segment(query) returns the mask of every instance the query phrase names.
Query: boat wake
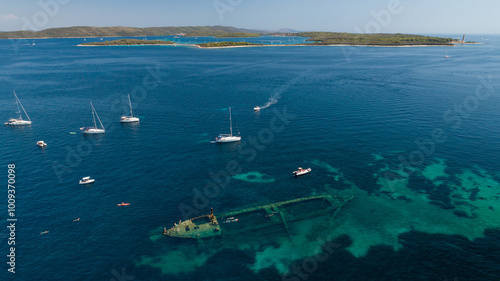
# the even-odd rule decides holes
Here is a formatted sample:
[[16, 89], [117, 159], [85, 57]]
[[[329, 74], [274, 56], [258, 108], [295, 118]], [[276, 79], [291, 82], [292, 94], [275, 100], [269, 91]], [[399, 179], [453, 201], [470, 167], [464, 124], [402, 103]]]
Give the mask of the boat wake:
[[285, 84], [279, 87], [275, 92], [263, 106], [258, 106], [256, 111], [264, 109], [269, 107], [277, 103], [281, 97], [281, 94], [288, 90], [291, 86], [295, 85], [298, 81], [304, 77], [306, 77], [310, 72], [311, 71], [307, 71], [290, 80]]
[[275, 97], [271, 97], [268, 102], [267, 102], [262, 106], [260, 106], [260, 109], [264, 109], [270, 107], [272, 105], [277, 103], [279, 98], [282, 96], [280, 94], [276, 94], [278, 95], [275, 95]]

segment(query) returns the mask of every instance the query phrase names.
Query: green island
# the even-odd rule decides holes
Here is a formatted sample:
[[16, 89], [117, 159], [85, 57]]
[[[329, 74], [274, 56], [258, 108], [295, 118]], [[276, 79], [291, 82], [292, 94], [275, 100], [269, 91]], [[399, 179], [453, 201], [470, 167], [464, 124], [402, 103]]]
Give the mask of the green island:
[[246, 42], [239, 42], [225, 41], [223, 42], [214, 42], [198, 44], [199, 47], [206, 48], [211, 48], [228, 47], [247, 46], [263, 46], [263, 44], [259, 44]]
[[170, 45], [175, 43], [171, 41], [155, 40], [148, 40], [126, 39], [118, 39], [120, 40], [105, 41], [99, 42], [95, 42], [83, 43], [79, 45], [88, 46], [113, 46], [132, 45]]
[[313, 41], [309, 45], [356, 45], [379, 46], [411, 46], [440, 45], [451, 46], [454, 42], [452, 38], [433, 37], [417, 35], [403, 34], [398, 33], [394, 34], [388, 34], [384, 33], [372, 34], [343, 33], [331, 32], [303, 32], [295, 34], [297, 36], [308, 37], [307, 41]]
[[[143, 28], [116, 26], [111, 27], [74, 26], [74, 27], [53, 28], [37, 31], [29, 31], [29, 30], [6, 32], [0, 32], [0, 39], [45, 38], [57, 38], [116, 37], [135, 37], [158, 36], [201, 37], [210, 36], [218, 38], [247, 38], [263, 36], [294, 36], [308, 38], [306, 43], [297, 45], [354, 45], [377, 46], [450, 46], [454, 44], [478, 44], [475, 42], [464, 42], [460, 40], [448, 38], [396, 33], [396, 34], [381, 33], [373, 34], [366, 34], [335, 32], [275, 32], [239, 28], [228, 26], [192, 26], [170, 27], [153, 27]], [[153, 41], [145, 42], [141, 40], [136, 40], [142, 42], [132, 43], [119, 42], [121, 43], [85, 44], [81, 45], [93, 45], [97, 46], [120, 45], [169, 44], [164, 41], [157, 43]], [[231, 45], [221, 42], [221, 45], [200, 44], [201, 47], [232, 47], [238, 45]]]

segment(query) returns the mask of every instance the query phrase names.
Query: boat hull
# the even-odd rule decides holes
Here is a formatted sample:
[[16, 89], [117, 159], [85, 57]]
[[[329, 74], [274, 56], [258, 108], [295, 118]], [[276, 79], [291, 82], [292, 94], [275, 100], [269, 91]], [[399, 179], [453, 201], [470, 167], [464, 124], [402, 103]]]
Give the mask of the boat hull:
[[241, 137], [239, 136], [233, 136], [229, 137], [224, 137], [218, 138], [215, 140], [217, 144], [218, 143], [227, 143], [241, 141]]
[[18, 120], [14, 121], [11, 121], [7, 122], [7, 125], [12, 126], [24, 126], [31, 125], [32, 123], [31, 121], [23, 120]]
[[84, 129], [82, 130], [83, 134], [104, 134], [105, 132], [105, 130], [103, 129]]
[[79, 182], [80, 185], [90, 184], [95, 182], [95, 179], [91, 179], [87, 181], [83, 181], [81, 179]]
[[139, 122], [139, 118], [135, 117], [122, 117], [122, 120], [121, 118], [120, 123], [132, 123]]
[[296, 177], [304, 175], [309, 173], [313, 170], [310, 168], [306, 169], [305, 169], [301, 171], [295, 171], [294, 170], [293, 175]]

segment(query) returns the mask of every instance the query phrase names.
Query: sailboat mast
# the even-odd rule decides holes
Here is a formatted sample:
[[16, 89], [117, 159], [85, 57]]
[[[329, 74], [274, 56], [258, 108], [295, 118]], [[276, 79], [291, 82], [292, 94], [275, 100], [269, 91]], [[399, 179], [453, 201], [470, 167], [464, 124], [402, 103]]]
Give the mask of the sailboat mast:
[[230, 134], [232, 137], [232, 124], [231, 111], [231, 107], [229, 107], [229, 112], [230, 116], [229, 120], [230, 118]]
[[132, 106], [131, 105], [130, 94], [128, 94], [129, 103], [130, 109], [130, 117], [133, 117]]
[[[92, 106], [94, 112], [96, 117], [97, 117], [98, 120], [100, 124], [102, 129], [104, 130], [104, 127], [96, 111], [94, 107]], [[94, 118], [94, 122], [95, 124], [95, 120]], [[96, 127], [97, 129], [97, 126]]]
[[92, 108], [93, 119], [94, 127], [96, 129], [97, 129], [95, 117], [95, 112], [94, 114], [95, 110], [93, 106], [91, 101], [90, 103]]
[[21, 110], [19, 105], [19, 101], [16, 95], [16, 102], [18, 109], [19, 116], [19, 120], [22, 120]]
[[22, 105], [22, 104], [18, 98], [15, 92], [16, 91], [13, 91], [17, 102], [18, 104], [18, 108], [20, 116], [20, 120], [22, 120], [21, 112], [19, 108], [19, 106], [22, 108], [29, 121], [31, 121], [23, 106]]

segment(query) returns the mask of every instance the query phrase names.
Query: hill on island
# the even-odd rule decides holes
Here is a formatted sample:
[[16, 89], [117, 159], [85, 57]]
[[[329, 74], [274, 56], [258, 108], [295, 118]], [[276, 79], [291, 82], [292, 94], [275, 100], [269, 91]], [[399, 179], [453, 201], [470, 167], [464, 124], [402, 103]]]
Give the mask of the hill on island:
[[368, 34], [350, 33], [328, 32], [304, 32], [298, 33], [295, 36], [308, 37], [307, 41], [314, 42], [315, 45], [358, 45], [381, 46], [401, 46], [424, 45], [453, 45], [453, 39], [449, 38], [425, 36], [419, 35], [405, 34], [395, 33], [397, 34], [381, 33], [372, 33]]
[[44, 38], [60, 38], [83, 37], [127, 37], [150, 36], [161, 36], [183, 34], [186, 36], [206, 36], [229, 37], [236, 35], [235, 37], [249, 37], [258, 36], [266, 32], [259, 30], [254, 30], [225, 26], [196, 26], [174, 27], [150, 27], [146, 28], [128, 27], [119, 26], [111, 27], [74, 26], [76, 27], [51, 28], [39, 31], [24, 31], [0, 32], [0, 39]]

